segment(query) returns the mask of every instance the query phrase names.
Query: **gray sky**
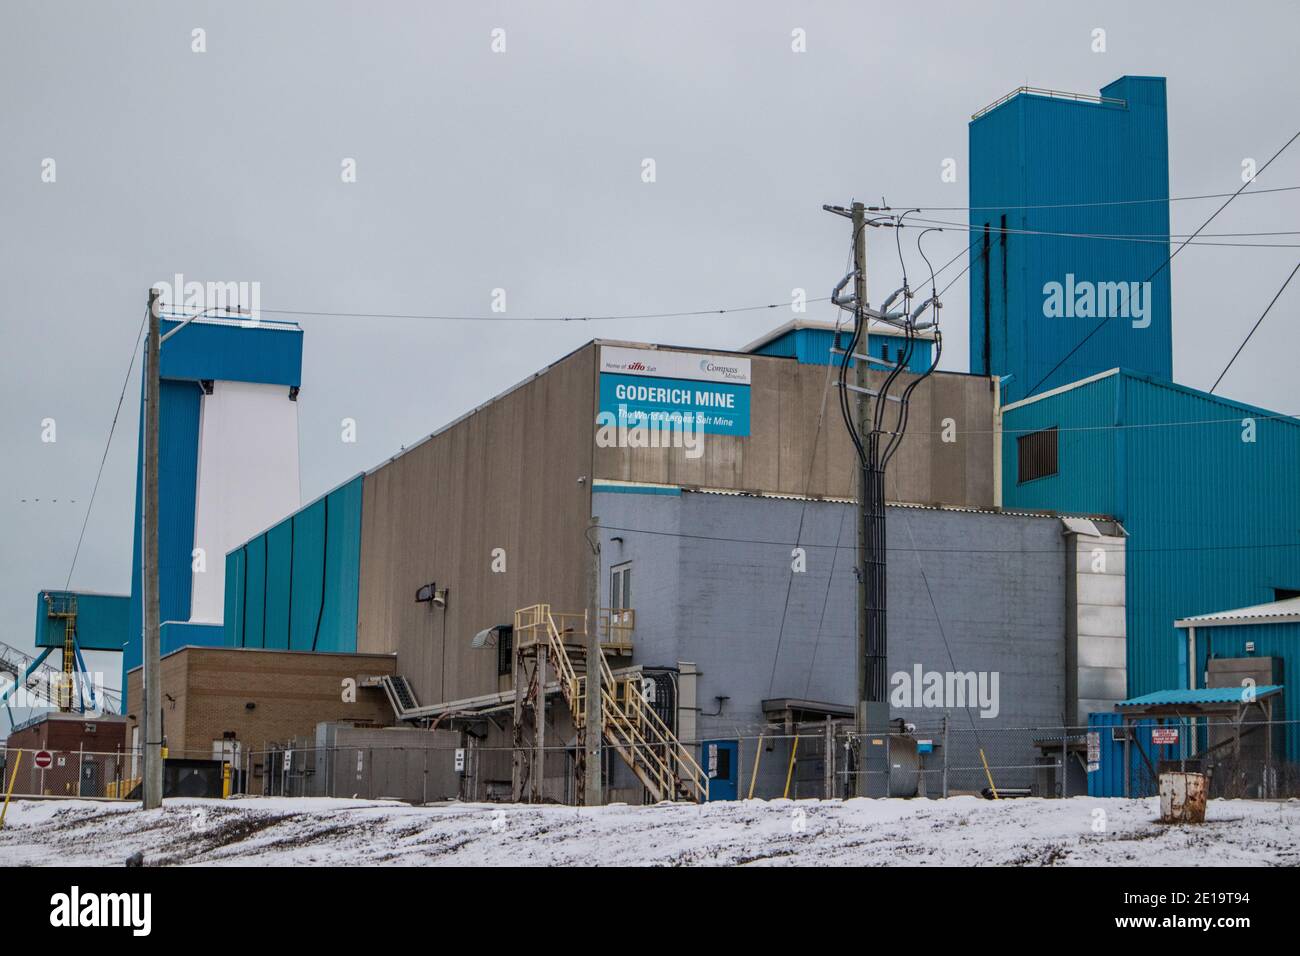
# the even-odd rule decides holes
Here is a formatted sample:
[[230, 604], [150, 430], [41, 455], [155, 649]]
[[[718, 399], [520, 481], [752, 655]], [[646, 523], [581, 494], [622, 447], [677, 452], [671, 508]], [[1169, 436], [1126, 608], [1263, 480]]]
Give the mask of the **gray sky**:
[[[1020, 84], [1091, 93], [1125, 72], [1168, 76], [1172, 196], [1236, 190], [1244, 157], [1262, 163], [1296, 131], [1298, 5], [1201, 3], [977, 4], [784, 2], [528, 3], [7, 3], [0, 14], [0, 256], [3, 273], [0, 438], [7, 462], [0, 474], [0, 640], [29, 648], [37, 589], [63, 586], [149, 286], [178, 272], [193, 280], [260, 281], [263, 308], [478, 315], [488, 313], [493, 288], [506, 288], [509, 315], [645, 313], [787, 302], [795, 286], [824, 297], [845, 270], [846, 223], [820, 211], [821, 203], [886, 197], [892, 205], [965, 205], [968, 115]], [[482, 323], [301, 317], [306, 333], [300, 424], [302, 498], [311, 499], [595, 336], [736, 349], [791, 315], [775, 310], [720, 317], [587, 323]], [[1176, 380], [1207, 389], [1296, 261], [1297, 249], [1187, 248], [1172, 264]], [[139, 385], [136, 367], [72, 584], [85, 590], [128, 591]], [[1300, 287], [1289, 288], [1220, 389], [1223, 394], [1287, 413], [1300, 412], [1295, 370]], [[1300, 229], [1300, 192], [1236, 200], [1211, 232]], [[945, 367], [966, 370], [966, 284], [947, 294]], [[891, 236], [872, 235], [872, 290], [877, 298], [899, 278]], [[1300, 144], [1261, 176], [1259, 187], [1300, 184]], [[1215, 203], [1173, 203], [1173, 233], [1191, 233]], [[939, 263], [963, 247], [964, 233], [927, 239]], [[341, 418], [357, 419], [358, 442], [340, 442]], [[340, 182], [343, 158], [357, 160], [357, 183]], [[43, 418], [57, 420], [57, 443], [41, 443]], [[958, 182], [941, 182], [941, 163], [957, 160]], [[506, 53], [491, 52], [491, 30], [506, 30]], [[191, 52], [193, 29], [206, 30], [207, 53]], [[791, 52], [793, 29], [806, 30], [807, 53]], [[641, 182], [641, 161], [656, 160], [657, 182]], [[40, 181], [44, 158], [56, 160], [57, 182]], [[1092, 52], [1092, 30], [1106, 29], [1106, 53]]]

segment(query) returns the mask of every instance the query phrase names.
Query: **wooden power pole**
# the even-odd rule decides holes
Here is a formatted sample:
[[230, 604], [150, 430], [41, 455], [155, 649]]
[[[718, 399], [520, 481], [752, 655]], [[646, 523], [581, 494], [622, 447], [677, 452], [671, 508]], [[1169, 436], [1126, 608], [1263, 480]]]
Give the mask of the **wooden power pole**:
[[143, 631], [143, 657], [142, 708], [144, 715], [144, 768], [142, 784], [143, 809], [155, 809], [161, 807], [163, 791], [162, 722], [162, 697], [160, 673], [159, 512], [160, 359], [161, 343], [158, 289], [150, 289], [148, 301], [148, 332], [145, 367], [145, 406], [142, 505], [142, 570], [141, 583]]

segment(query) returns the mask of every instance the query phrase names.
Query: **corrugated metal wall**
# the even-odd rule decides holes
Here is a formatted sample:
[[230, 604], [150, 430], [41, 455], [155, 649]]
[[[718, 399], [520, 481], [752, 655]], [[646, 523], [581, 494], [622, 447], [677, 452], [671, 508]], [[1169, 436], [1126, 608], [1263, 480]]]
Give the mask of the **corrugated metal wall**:
[[[826, 329], [804, 328], [792, 330], [757, 349], [754, 354], [782, 357], [792, 357], [805, 364], [825, 365], [833, 362], [837, 365], [842, 357], [830, 353], [836, 333]], [[883, 335], [869, 334], [868, 355], [884, 357], [896, 362], [903, 343], [902, 337]], [[932, 343], [927, 340], [917, 340], [914, 345], [913, 356], [908, 365], [908, 370], [920, 373], [928, 369], [932, 359]], [[840, 332], [840, 348], [846, 347], [851, 336], [850, 330]]]
[[[247, 326], [236, 320], [196, 320], [167, 342], [161, 353], [161, 368], [164, 379], [197, 380], [207, 379], [300, 386], [303, 332], [293, 323], [267, 322], [258, 326]], [[164, 319], [161, 325], [163, 334], [179, 326], [179, 322]]]
[[[1125, 797], [1125, 778], [1123, 728], [1123, 715], [1114, 713], [1091, 713], [1088, 720], [1088, 730], [1099, 734], [1100, 756], [1097, 770], [1088, 773], [1088, 797]], [[1151, 730], [1162, 724], [1154, 719], [1135, 720], [1132, 726], [1134, 740], [1129, 746], [1129, 797], [1136, 798], [1154, 796], [1157, 792], [1157, 782], [1148, 766], [1158, 767], [1160, 761], [1180, 759], [1187, 735], [1186, 724], [1180, 725], [1180, 742], [1173, 744], [1156, 744], [1152, 742]], [[1120, 739], [1115, 739], [1116, 730], [1120, 733]]]
[[[1208, 657], [1224, 658], [1245, 657], [1274, 657], [1283, 659], [1283, 678], [1282, 707], [1274, 706], [1274, 720], [1300, 720], [1300, 623], [1271, 623], [1253, 625], [1220, 627], [1198, 627], [1196, 632], [1198, 680], [1202, 680], [1208, 666]], [[1286, 761], [1300, 762], [1300, 724], [1287, 727], [1283, 735]], [[1254, 651], [1247, 655], [1246, 641], [1254, 641]]]
[[[1096, 380], [1051, 397], [1004, 410], [1002, 423], [1003, 499], [1007, 507], [1044, 509], [1083, 514], [1116, 515], [1116, 431], [1110, 427], [1117, 419], [1118, 374]], [[1017, 482], [1018, 449], [1021, 439], [1030, 434], [1054, 426], [1058, 428], [1058, 474], [1021, 484]]]
[[358, 476], [227, 554], [224, 617], [225, 646], [344, 652], [356, 652], [363, 478]]
[[1300, 499], [1295, 480], [1300, 471], [1300, 421], [1134, 373], [1123, 373], [1006, 411], [1003, 428], [1018, 431], [1060, 424], [1060, 474], [1018, 486], [1015, 436], [1004, 434], [1004, 500], [1007, 505], [1109, 513], [1119, 519], [1131, 536], [1127, 554], [1127, 611], [1129, 696], [1186, 686], [1185, 669], [1179, 667], [1182, 637], [1172, 624], [1179, 618], [1272, 601], [1275, 588], [1300, 588]]
[[[159, 413], [159, 596], [161, 621], [184, 621], [189, 619], [192, 578], [192, 562], [201, 390], [197, 383], [165, 380], [161, 383]], [[122, 690], [126, 692], [126, 674], [142, 662], [141, 532], [140, 523], [143, 476], [142, 439], [137, 444], [137, 472], [130, 614], [123, 651]]]
[[[1009, 375], [1002, 396], [1009, 402], [1118, 366], [1125, 366], [1166, 378], [1172, 375], [1169, 271], [1163, 270], [1151, 280], [1150, 326], [1136, 329], [1126, 318], [1048, 317], [1044, 314], [1044, 285], [1073, 275], [1078, 282], [1142, 282], [1152, 276], [1168, 256], [1168, 202], [1127, 202], [1168, 198], [1168, 152], [1164, 78], [1124, 77], [1101, 90], [1103, 96], [1126, 100], [1126, 107], [1022, 94], [970, 123], [970, 369], [979, 374]], [[1153, 241], [1106, 240], [1080, 237], [1098, 235], [1139, 236]], [[1068, 233], [1069, 237], [1028, 233]]]

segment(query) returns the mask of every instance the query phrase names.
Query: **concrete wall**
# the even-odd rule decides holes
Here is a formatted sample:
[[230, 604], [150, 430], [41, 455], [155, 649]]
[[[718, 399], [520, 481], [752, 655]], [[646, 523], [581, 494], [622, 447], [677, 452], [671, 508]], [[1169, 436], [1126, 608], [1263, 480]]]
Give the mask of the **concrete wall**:
[[[357, 646], [363, 652], [395, 652], [422, 705], [491, 693], [508, 686], [498, 677], [496, 651], [469, 646], [476, 632], [490, 626], [513, 623], [515, 609], [536, 603], [551, 603], [559, 610], [582, 610], [586, 601], [590, 549], [584, 535], [590, 516], [590, 480], [594, 439], [594, 368], [592, 347], [586, 347], [364, 476], [360, 587]], [[446, 609], [414, 601], [418, 587], [433, 582], [450, 590]], [[492, 571], [495, 548], [505, 549], [506, 572]]]
[[[854, 620], [854, 516], [849, 504], [685, 492], [678, 496], [625, 493], [597, 493], [593, 505], [602, 522], [602, 602], [607, 600], [610, 567], [630, 560], [636, 622], [634, 663], [650, 668], [694, 661], [698, 668], [698, 740], [758, 736], [765, 723], [760, 701], [788, 696], [851, 706], [856, 694]], [[1067, 551], [1060, 518], [890, 506], [888, 518], [889, 672], [997, 672], [997, 716], [981, 717], [979, 708], [892, 707], [891, 713], [935, 733], [945, 713], [968, 747], [982, 741], [1007, 764], [1031, 761], [1030, 735], [1004, 729], [1061, 725], [1066, 713]], [[764, 756], [758, 793], [780, 792], [788, 757]], [[791, 575], [791, 551], [797, 539], [806, 549], [807, 571]], [[752, 765], [752, 746], [741, 762], [744, 775]], [[715, 717], [721, 695], [729, 698]]]
[[[767, 492], [852, 495], [854, 478], [851, 445], [840, 420], [834, 388], [826, 389], [828, 366], [802, 364], [793, 359], [752, 355], [751, 428], [748, 436], [706, 435], [702, 458], [689, 460], [682, 449], [596, 448], [595, 433], [598, 379], [595, 341], [367, 474], [364, 480], [357, 650], [395, 653], [421, 704], [455, 700], [509, 689], [508, 679], [498, 675], [494, 652], [469, 647], [475, 632], [512, 621], [515, 609], [542, 601], [564, 611], [581, 611], [585, 606], [591, 555], [583, 535], [590, 517], [592, 480], [638, 481]], [[891, 468], [890, 479], [913, 500], [987, 506], [993, 502], [993, 394], [989, 379], [938, 373], [914, 393], [910, 432]], [[446, 610], [415, 602], [416, 589], [431, 582], [450, 589]], [[496, 547], [506, 551], [506, 572], [491, 570]], [[954, 441], [941, 440], [946, 427]]]
[[[703, 456], [690, 460], [681, 449], [597, 448], [595, 455], [595, 476], [600, 479], [685, 485], [694, 487], [848, 498], [855, 494], [855, 453], [840, 415], [835, 384], [826, 385], [829, 366], [801, 363], [791, 358], [750, 355], [752, 382], [750, 389], [751, 428], [748, 436], [706, 435]], [[983, 507], [993, 506], [993, 392], [991, 379], [953, 373], [936, 373], [913, 392], [908, 431], [887, 475], [887, 496], [891, 499]], [[872, 374], [873, 386], [884, 380], [884, 372]], [[949, 418], [952, 441], [942, 440]]]

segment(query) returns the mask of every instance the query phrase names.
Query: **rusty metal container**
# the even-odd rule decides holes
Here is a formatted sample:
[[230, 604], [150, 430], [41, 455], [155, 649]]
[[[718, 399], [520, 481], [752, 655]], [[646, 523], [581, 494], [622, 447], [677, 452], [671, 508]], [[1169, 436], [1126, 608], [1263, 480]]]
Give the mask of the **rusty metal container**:
[[1166, 772], [1159, 775], [1159, 791], [1162, 823], [1204, 823], [1208, 790], [1207, 778], [1203, 773], [1182, 772]]

